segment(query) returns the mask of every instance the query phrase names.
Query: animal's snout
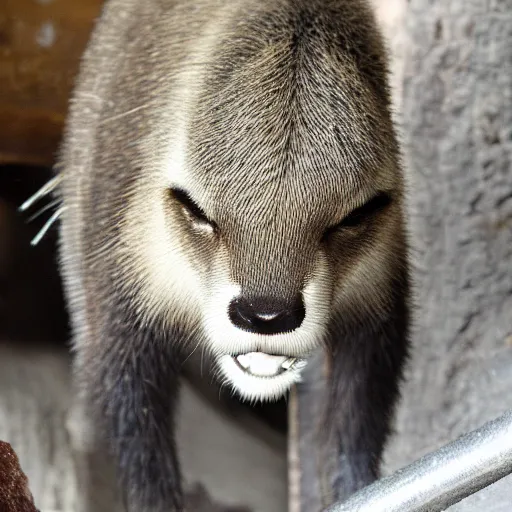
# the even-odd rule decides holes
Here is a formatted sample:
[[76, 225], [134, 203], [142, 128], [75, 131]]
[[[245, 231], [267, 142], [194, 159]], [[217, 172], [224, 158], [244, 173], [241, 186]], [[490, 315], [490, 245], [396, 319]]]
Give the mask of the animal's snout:
[[252, 298], [248, 298], [240, 296], [232, 300], [229, 306], [229, 315], [231, 322], [238, 328], [250, 332], [268, 335], [279, 334], [292, 331], [300, 327], [305, 317], [305, 306], [301, 295], [298, 295], [291, 301], [278, 300], [264, 297]]

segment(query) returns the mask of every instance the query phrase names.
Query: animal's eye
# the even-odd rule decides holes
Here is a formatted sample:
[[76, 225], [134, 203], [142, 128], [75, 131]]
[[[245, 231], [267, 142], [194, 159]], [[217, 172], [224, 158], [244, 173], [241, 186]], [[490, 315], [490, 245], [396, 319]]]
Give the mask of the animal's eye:
[[372, 217], [387, 207], [391, 203], [391, 198], [388, 194], [381, 192], [376, 195], [363, 205], [355, 209], [347, 215], [344, 218], [341, 222], [327, 229], [323, 237], [325, 237], [334, 232], [340, 230], [353, 228], [353, 229], [363, 225]]
[[186, 192], [180, 189], [173, 188], [171, 190], [171, 194], [174, 199], [180, 203], [180, 204], [193, 219], [197, 221], [213, 225], [213, 222], [209, 220], [205, 213], [190, 197]]

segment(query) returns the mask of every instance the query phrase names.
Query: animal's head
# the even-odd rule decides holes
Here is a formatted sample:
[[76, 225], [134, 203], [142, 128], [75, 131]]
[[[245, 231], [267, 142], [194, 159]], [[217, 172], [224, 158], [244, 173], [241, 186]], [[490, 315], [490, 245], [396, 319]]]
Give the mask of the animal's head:
[[301, 367], [315, 348], [328, 341], [334, 323], [349, 330], [384, 314], [390, 299], [390, 281], [403, 251], [402, 204], [402, 179], [389, 111], [384, 57], [373, 25], [363, 16], [357, 31], [347, 30], [339, 13], [305, 13], [300, 17], [282, 20], [282, 13], [255, 16], [251, 25], [225, 37], [197, 73], [193, 64], [204, 60], [203, 50], [189, 56], [190, 67], [179, 76], [166, 111], [169, 124], [163, 123], [162, 109], [147, 157], [148, 163], [127, 211], [126, 224], [136, 245], [137, 274], [144, 276], [141, 308], [187, 326], [217, 359], [223, 377], [247, 399], [277, 398], [299, 379]]

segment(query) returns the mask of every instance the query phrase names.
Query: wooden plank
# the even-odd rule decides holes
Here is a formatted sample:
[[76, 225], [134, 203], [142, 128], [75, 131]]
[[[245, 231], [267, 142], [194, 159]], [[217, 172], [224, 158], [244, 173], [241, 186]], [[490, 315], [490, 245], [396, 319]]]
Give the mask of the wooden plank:
[[103, 0], [75, 0], [71, 2], [64, 0], [3, 0], [0, 10], [0, 163], [19, 163], [41, 165], [52, 165], [61, 135], [69, 98], [82, 54], [85, 48], [95, 19], [99, 14]]
[[334, 470], [338, 449], [332, 439], [327, 439], [325, 428], [325, 407], [326, 403], [328, 375], [329, 371], [326, 358], [323, 351], [318, 351], [310, 360], [303, 371], [302, 380], [292, 391], [290, 396], [289, 417], [289, 512], [318, 512], [332, 503], [332, 484], [335, 475]]

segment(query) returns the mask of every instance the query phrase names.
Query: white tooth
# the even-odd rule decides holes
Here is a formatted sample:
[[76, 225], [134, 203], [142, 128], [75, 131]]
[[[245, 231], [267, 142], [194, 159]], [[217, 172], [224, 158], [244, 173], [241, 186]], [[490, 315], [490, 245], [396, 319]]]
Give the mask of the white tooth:
[[250, 364], [250, 358], [245, 354], [244, 354], [237, 356], [237, 358], [236, 358], [240, 365], [245, 369], [249, 368]]
[[296, 358], [288, 358], [287, 360], [283, 362], [282, 367], [283, 369], [287, 370], [291, 368], [295, 362], [296, 360]]
[[307, 361], [305, 360], [300, 360], [295, 363], [295, 368], [296, 370], [300, 370], [304, 368], [307, 364]]
[[269, 377], [278, 375], [280, 373], [283, 362], [287, 359], [286, 356], [275, 356], [259, 352], [252, 352], [238, 356], [237, 359], [243, 368], [248, 372], [254, 375], [261, 376], [265, 376]]

